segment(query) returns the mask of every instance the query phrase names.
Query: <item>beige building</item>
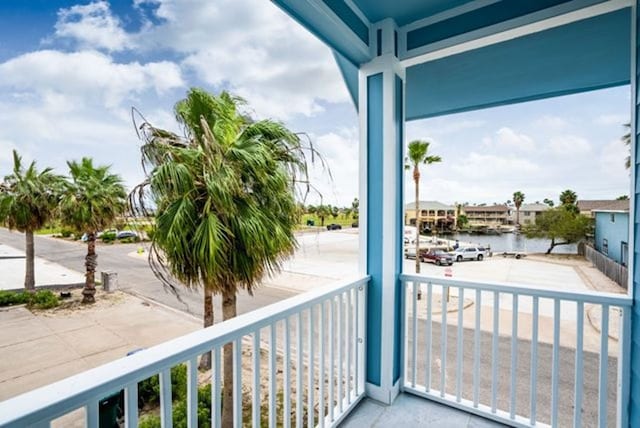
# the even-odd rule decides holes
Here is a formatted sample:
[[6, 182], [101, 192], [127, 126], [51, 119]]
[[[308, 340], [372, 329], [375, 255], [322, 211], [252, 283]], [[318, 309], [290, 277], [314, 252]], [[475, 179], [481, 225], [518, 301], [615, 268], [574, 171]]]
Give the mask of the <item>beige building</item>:
[[[444, 229], [452, 229], [456, 224], [457, 218], [457, 214], [454, 206], [444, 204], [437, 201], [419, 201], [419, 213], [421, 222], [423, 229], [427, 228], [439, 230]], [[416, 225], [416, 217], [415, 201], [405, 205], [405, 225]]]
[[[548, 205], [539, 203], [534, 203], [530, 204], [523, 204], [520, 208], [519, 221], [521, 225], [527, 225], [536, 223], [536, 219], [544, 212], [550, 208]], [[514, 209], [514, 223], [516, 218], [515, 211]]]
[[463, 211], [467, 218], [471, 227], [494, 227], [510, 224], [510, 209], [507, 205], [501, 204], [503, 205], [479, 206], [467, 206], [463, 207]]

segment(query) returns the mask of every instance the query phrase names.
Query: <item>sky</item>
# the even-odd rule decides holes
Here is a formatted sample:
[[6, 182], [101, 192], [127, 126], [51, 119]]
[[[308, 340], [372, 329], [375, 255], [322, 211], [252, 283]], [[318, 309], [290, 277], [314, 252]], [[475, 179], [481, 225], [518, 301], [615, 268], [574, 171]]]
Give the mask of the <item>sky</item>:
[[[255, 117], [281, 120], [293, 131], [306, 132], [327, 161], [332, 177], [319, 167], [314, 170], [313, 181], [325, 203], [346, 207], [358, 193], [358, 117], [329, 49], [267, 0], [150, 0], [78, 1], [42, 0], [16, 1], [0, 0], [0, 176], [11, 171], [11, 150], [16, 149], [26, 160], [66, 173], [66, 161], [91, 155], [98, 164], [110, 164], [130, 188], [142, 180], [138, 139], [131, 121], [131, 107], [135, 107], [155, 126], [179, 132], [171, 108], [194, 85], [215, 93], [225, 89], [246, 98]], [[629, 86], [412, 122], [406, 124], [406, 140], [420, 139], [432, 141], [431, 152], [441, 156], [444, 162], [426, 167], [421, 184], [421, 198], [449, 203], [503, 203], [516, 191], [524, 191], [528, 203], [546, 198], [557, 199], [560, 192], [570, 187], [583, 199], [611, 198], [629, 193], [629, 172], [623, 167], [627, 150], [621, 142], [622, 124], [629, 121], [630, 101]], [[406, 201], [413, 200], [413, 185], [405, 186]], [[321, 197], [312, 193], [307, 202], [318, 203]]]

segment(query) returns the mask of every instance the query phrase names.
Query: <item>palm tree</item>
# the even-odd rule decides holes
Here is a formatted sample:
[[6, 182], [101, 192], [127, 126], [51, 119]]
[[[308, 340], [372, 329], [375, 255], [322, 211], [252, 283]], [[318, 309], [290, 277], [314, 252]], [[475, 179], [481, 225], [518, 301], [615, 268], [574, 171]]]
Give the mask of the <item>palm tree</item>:
[[577, 207], [577, 194], [573, 190], [567, 189], [561, 193], [559, 199], [563, 208], [577, 215], [579, 211]]
[[97, 266], [97, 255], [95, 251], [95, 247], [97, 232], [106, 228], [123, 212], [126, 198], [126, 193], [120, 177], [110, 172], [110, 166], [94, 166], [92, 159], [84, 157], [80, 162], [74, 161], [67, 162], [69, 169], [70, 177], [60, 204], [61, 219], [64, 223], [79, 233], [86, 233], [87, 239], [87, 254], [85, 258], [85, 264], [86, 272], [82, 303], [95, 303], [95, 273]]
[[[199, 89], [191, 89], [184, 100], [178, 102], [175, 107], [176, 117], [185, 130], [184, 137], [152, 127], [146, 120], [142, 125], [143, 163], [148, 167], [147, 180], [136, 188], [129, 197], [134, 210], [144, 209], [144, 200], [151, 200], [157, 208], [156, 229], [151, 246], [150, 264], [163, 283], [175, 291], [175, 278], [188, 288], [205, 288], [205, 327], [213, 322], [211, 297], [213, 293], [222, 295], [223, 321], [236, 316], [236, 295], [240, 288], [251, 293], [263, 278], [280, 270], [282, 262], [293, 253], [297, 245], [294, 233], [296, 223], [294, 194], [298, 175], [308, 178], [304, 150], [299, 137], [279, 123], [269, 120], [254, 121], [239, 112], [245, 101], [224, 92], [216, 96]], [[224, 346], [223, 368], [223, 426], [232, 426], [233, 363], [231, 343]]]
[[513, 195], [513, 202], [516, 208], [516, 225], [520, 226], [519, 219], [519, 214], [521, 206], [525, 199], [525, 194], [520, 191], [515, 191]]
[[[629, 147], [629, 151], [630, 151], [631, 141], [631, 125], [630, 123], [626, 123], [622, 125], [626, 130], [626, 132], [621, 139], [624, 144]], [[629, 153], [625, 159], [625, 165], [626, 169], [630, 169], [631, 165], [631, 157]]]
[[415, 269], [416, 273], [420, 273], [419, 240], [421, 225], [419, 209], [419, 196], [420, 164], [424, 164], [426, 165], [440, 162], [442, 161], [441, 157], [428, 154], [430, 142], [418, 140], [414, 140], [408, 144], [408, 155], [405, 161], [405, 169], [409, 169], [413, 166], [413, 178], [415, 185], [415, 201], [416, 223], [417, 232], [416, 245], [416, 260]]
[[323, 226], [324, 228], [325, 218], [331, 215], [331, 211], [330, 206], [321, 204], [321, 205], [317, 206], [316, 210], [316, 214], [319, 218], [321, 222], [321, 226]]
[[34, 262], [35, 256], [34, 231], [44, 227], [55, 212], [62, 183], [62, 177], [55, 174], [48, 167], [38, 173], [34, 161], [25, 169], [22, 163], [22, 159], [14, 149], [13, 154], [13, 173], [6, 176], [0, 186], [0, 221], [11, 230], [17, 230], [25, 233], [25, 239], [26, 265], [24, 286], [27, 291], [35, 292], [35, 281]]

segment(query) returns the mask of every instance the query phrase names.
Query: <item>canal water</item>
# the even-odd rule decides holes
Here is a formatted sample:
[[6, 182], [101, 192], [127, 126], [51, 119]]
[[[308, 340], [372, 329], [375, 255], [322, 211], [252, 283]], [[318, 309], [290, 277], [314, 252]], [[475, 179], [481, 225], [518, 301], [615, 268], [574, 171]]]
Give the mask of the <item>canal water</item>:
[[[477, 244], [484, 246], [489, 246], [494, 253], [500, 252], [519, 251], [530, 253], [542, 253], [546, 252], [550, 245], [550, 239], [527, 238], [523, 235], [514, 233], [506, 233], [499, 235], [489, 235], [463, 234], [455, 233], [457, 234], [442, 236], [442, 238], [458, 240], [462, 243], [467, 242]], [[569, 245], [561, 245], [554, 248], [553, 253], [572, 254], [577, 254], [577, 244], [571, 244]]]

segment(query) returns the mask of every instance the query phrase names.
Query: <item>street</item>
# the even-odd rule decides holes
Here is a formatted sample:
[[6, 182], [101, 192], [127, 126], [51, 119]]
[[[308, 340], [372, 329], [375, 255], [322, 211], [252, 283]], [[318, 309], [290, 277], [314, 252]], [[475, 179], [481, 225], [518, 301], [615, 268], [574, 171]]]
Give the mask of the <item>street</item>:
[[[120, 288], [126, 291], [134, 292], [142, 296], [179, 310], [185, 311], [199, 318], [203, 315], [203, 300], [201, 292], [193, 292], [185, 288], [179, 288], [180, 300], [169, 291], [164, 289], [161, 283], [153, 274], [145, 258], [132, 257], [127, 254], [137, 250], [142, 244], [130, 244], [102, 245], [98, 244], [96, 249], [98, 256], [97, 280], [101, 271], [109, 270], [117, 272]], [[84, 272], [84, 259], [86, 252], [86, 245], [79, 241], [74, 242], [55, 238], [39, 236], [35, 235], [35, 255], [79, 272]], [[263, 286], [257, 289], [251, 297], [245, 292], [239, 293], [237, 302], [239, 314], [247, 312], [293, 296], [295, 292], [280, 288]], [[0, 227], [0, 243], [13, 247], [24, 252], [24, 234], [17, 232], [10, 232], [6, 229]], [[214, 316], [217, 323], [221, 318], [221, 310], [219, 299], [215, 299]]]

